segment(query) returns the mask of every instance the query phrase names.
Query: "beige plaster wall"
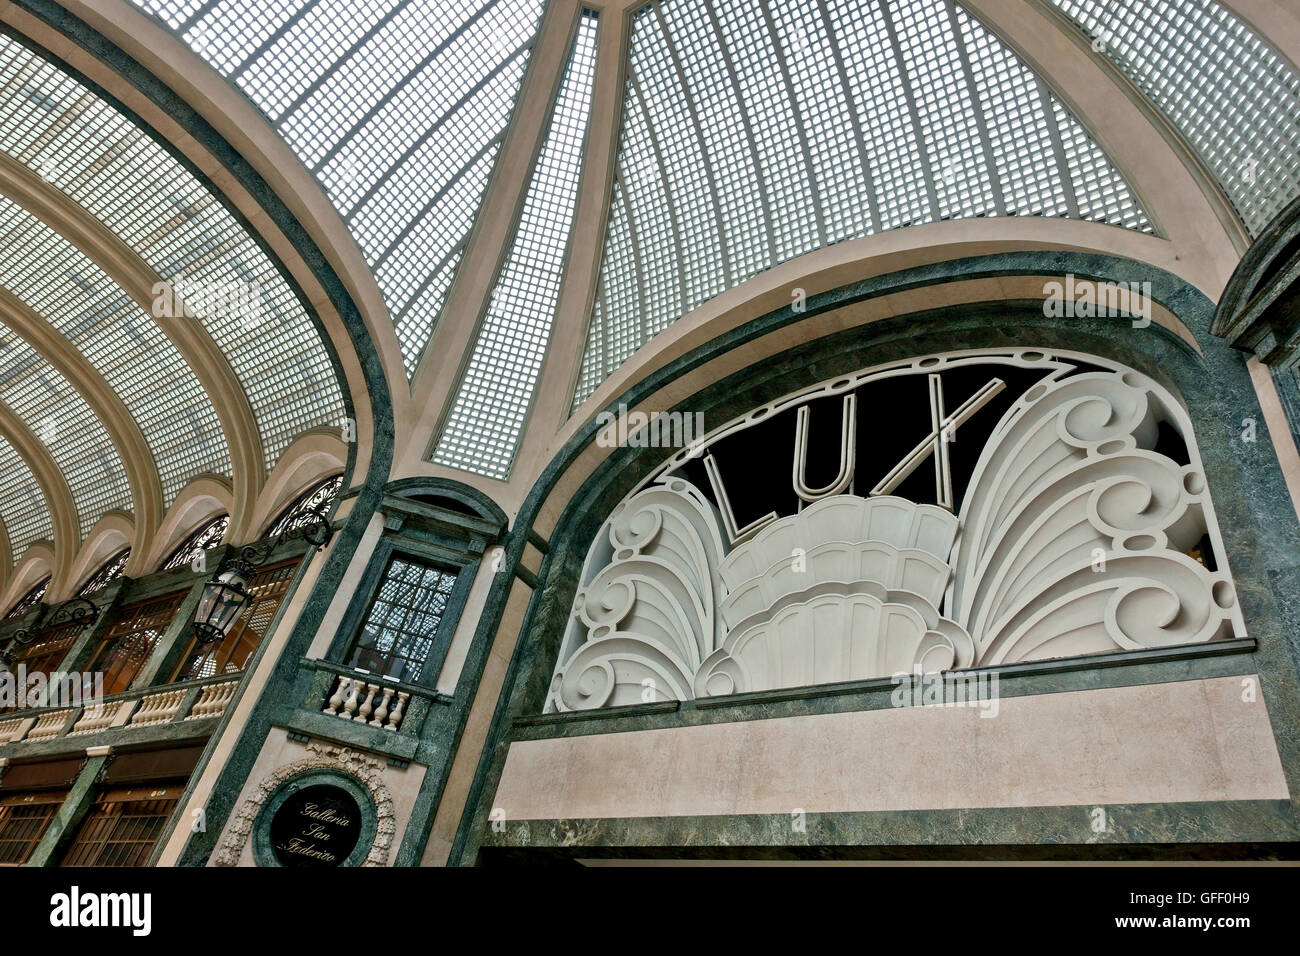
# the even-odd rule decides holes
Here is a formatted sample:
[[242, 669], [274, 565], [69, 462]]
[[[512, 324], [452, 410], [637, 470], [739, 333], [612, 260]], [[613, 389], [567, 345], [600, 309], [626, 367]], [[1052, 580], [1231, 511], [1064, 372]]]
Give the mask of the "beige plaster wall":
[[[1229, 677], [1001, 699], [996, 716], [982, 716], [980, 708], [911, 707], [517, 742], [512, 743], [495, 803], [511, 819], [646, 817], [977, 808], [1272, 799], [1290, 798], [1257, 678]], [[1245, 680], [1255, 681], [1253, 700], [1242, 699]]]

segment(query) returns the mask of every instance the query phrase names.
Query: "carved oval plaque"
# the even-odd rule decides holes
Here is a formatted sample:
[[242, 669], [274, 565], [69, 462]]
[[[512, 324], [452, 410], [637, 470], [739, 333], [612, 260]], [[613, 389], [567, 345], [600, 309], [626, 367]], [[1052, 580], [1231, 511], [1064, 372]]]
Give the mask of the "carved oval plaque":
[[273, 852], [282, 865], [297, 867], [323, 867], [340, 866], [351, 854], [360, 837], [362, 815], [356, 799], [345, 790], [334, 785], [323, 784], [306, 787], [289, 796], [275, 812], [270, 825], [270, 834]]

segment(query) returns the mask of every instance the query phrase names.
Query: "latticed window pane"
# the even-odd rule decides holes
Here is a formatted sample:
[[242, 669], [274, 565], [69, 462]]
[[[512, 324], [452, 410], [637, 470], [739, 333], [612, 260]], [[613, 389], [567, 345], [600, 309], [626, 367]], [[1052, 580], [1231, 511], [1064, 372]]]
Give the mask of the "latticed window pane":
[[228, 515], [222, 515], [209, 521], [190, 535], [175, 549], [170, 557], [164, 562], [162, 570], [169, 570], [191, 562], [197, 558], [206, 550], [217, 547], [223, 539], [230, 520]]
[[126, 690], [149, 658], [161, 637], [171, 624], [186, 594], [182, 591], [170, 595], [126, 607], [116, 622], [112, 624], [96, 650], [87, 670], [103, 673], [103, 692], [107, 695]]
[[51, 820], [66, 797], [66, 792], [62, 791], [35, 793], [18, 793], [3, 798], [0, 802], [0, 865], [20, 865], [26, 862], [45, 832]]
[[316, 512], [327, 514], [342, 484], [344, 475], [340, 474], [325, 480], [310, 488], [279, 514], [272, 523], [267, 533], [267, 537], [273, 537], [300, 526], [305, 522], [313, 520]]
[[242, 671], [249, 658], [265, 636], [287, 592], [298, 564], [295, 560], [258, 571], [249, 581], [250, 600], [222, 641], [208, 645], [199, 645], [193, 637], [172, 679], [177, 681], [195, 679]]
[[[56, 669], [84, 629], [82, 624], [74, 622], [40, 630], [26, 647], [12, 642], [7, 650], [14, 656], [11, 668], [16, 671], [20, 664], [28, 675], [39, 673], [48, 674]], [[6, 711], [15, 710], [16, 706], [2, 708]]]
[[109, 558], [82, 586], [77, 592], [78, 596], [85, 596], [97, 592], [121, 576], [130, 557], [131, 549], [128, 547]]
[[[344, 404], [324, 347], [299, 296], [264, 249], [212, 190], [128, 117], [72, 77], [13, 39], [0, 36], [0, 89], [13, 90], [0, 117], [0, 150], [22, 163], [106, 225], [162, 279], [192, 288], [248, 292], [234, 307], [199, 308], [196, 318], [229, 361], [256, 418], [268, 470], [297, 435], [313, 426], [338, 423]], [[13, 243], [0, 262], [26, 260], [20, 272], [6, 267], [6, 276], [23, 276], [24, 289], [65, 335], [77, 342], [104, 372], [138, 420], [158, 459], [165, 494], [170, 497], [194, 474], [225, 471], [228, 455], [213, 406], [162, 329], [78, 250], [28, 214], [26, 241]], [[112, 443], [96, 444], [86, 438], [67, 442], [86, 461], [88, 501], [101, 505], [110, 491], [130, 504], [124, 480], [119, 491], [102, 479], [94, 461]], [[93, 523], [104, 509], [82, 517]]]
[[390, 562], [355, 643], [349, 662], [353, 666], [375, 674], [409, 682], [417, 681], [421, 677], [457, 578], [457, 574], [395, 556]]
[[51, 540], [53, 536], [51, 511], [29, 466], [5, 438], [0, 437], [0, 499], [6, 503], [3, 517], [11, 548], [10, 557], [15, 568], [28, 545], [40, 540]]
[[1257, 236], [1300, 190], [1300, 71], [1224, 4], [1202, 0], [1163, 0], [1157, 3], [1121, 3], [1114, 0], [1053, 0], [1093, 41], [1163, 113], [1197, 151], [1239, 213], [1249, 233]]
[[213, 0], [199, 4], [177, 4], [167, 0], [133, 0], [137, 5], [162, 19], [191, 48], [250, 97], [320, 183], [351, 230], [374, 274], [393, 319], [406, 368], [412, 373], [442, 309], [491, 174], [531, 52], [544, 0], [326, 0], [284, 3], [265, 0]]
[[146, 786], [110, 791], [98, 797], [82, 823], [73, 842], [60, 862], [61, 866], [135, 867], [146, 864], [183, 790], [183, 786], [153, 787]]
[[45, 577], [25, 593], [7, 614], [5, 618], [15, 618], [20, 617], [42, 600], [50, 582], [50, 577]]

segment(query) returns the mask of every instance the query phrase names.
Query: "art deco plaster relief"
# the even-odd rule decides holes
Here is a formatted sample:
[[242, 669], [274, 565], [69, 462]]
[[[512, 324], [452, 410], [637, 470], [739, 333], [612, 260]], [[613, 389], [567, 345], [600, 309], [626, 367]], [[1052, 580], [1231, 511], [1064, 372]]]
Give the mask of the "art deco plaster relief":
[[[1090, 357], [1010, 351], [927, 357], [849, 376], [771, 403], [680, 451], [615, 509], [589, 551], [549, 697], [548, 710], [576, 710], [844, 681], [1208, 641], [1245, 634], [1187, 413], [1167, 390], [1143, 374]], [[792, 455], [793, 513], [737, 517], [715, 451], [723, 439], [774, 420], [787, 412], [793, 441], [772, 454], [783, 467]], [[851, 418], [872, 394], [878, 416], [882, 381], [905, 397], [929, 394], [931, 431], [897, 462], [876, 454], [870, 427], [857, 442], [847, 437], [863, 424]], [[843, 395], [840, 429], [827, 455], [839, 455], [836, 479], [819, 491], [807, 486], [809, 403]], [[959, 429], [962, 442], [982, 442], [974, 468], [958, 473], [951, 450]], [[915, 490], [933, 464], [933, 503], [909, 500], [895, 491]], [[954, 380], [971, 393], [949, 414], [943, 391]], [[1023, 387], [985, 410], [1011, 380]]]

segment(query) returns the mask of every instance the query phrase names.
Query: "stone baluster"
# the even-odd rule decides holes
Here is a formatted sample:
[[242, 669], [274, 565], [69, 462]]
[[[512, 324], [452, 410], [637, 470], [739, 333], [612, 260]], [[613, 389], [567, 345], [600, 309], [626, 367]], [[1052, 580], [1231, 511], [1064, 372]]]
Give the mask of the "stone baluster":
[[374, 712], [374, 717], [370, 722], [371, 726], [382, 727], [389, 712], [389, 704], [392, 698], [394, 691], [393, 687], [384, 687], [382, 700]]
[[353, 719], [358, 705], [358, 698], [362, 685], [360, 681], [350, 678], [342, 678], [348, 681], [348, 688], [343, 705], [342, 711], [339, 716], [349, 719]]
[[110, 726], [118, 714], [120, 709], [124, 702], [120, 701], [87, 708], [73, 726], [68, 736], [87, 734], [101, 730]]
[[0, 722], [0, 743], [5, 743], [14, 741], [19, 739], [27, 723], [27, 718], [13, 718]]
[[409, 692], [403, 691], [397, 691], [397, 701], [385, 725], [385, 729], [397, 731], [400, 728], [404, 714], [405, 705], [409, 697]]
[[373, 683], [368, 683], [365, 685], [366, 693], [357, 715], [354, 719], [357, 722], [368, 723], [373, 707], [373, 703], [379, 691], [379, 687]]
[[205, 686], [185, 720], [191, 720], [218, 716], [224, 712], [238, 684], [238, 680]]
[[186, 690], [174, 690], [145, 696], [128, 724], [131, 726], [149, 725], [167, 722], [176, 715], [186, 694]]
[[39, 717], [27, 735], [27, 740], [41, 739], [58, 736], [72, 713], [71, 708], [65, 710], [47, 713]]
[[323, 712], [328, 715], [338, 715], [338, 710], [344, 699], [347, 690], [351, 683], [351, 679], [344, 676], [339, 676], [337, 680], [336, 688], [333, 694], [327, 701], [327, 705]]

